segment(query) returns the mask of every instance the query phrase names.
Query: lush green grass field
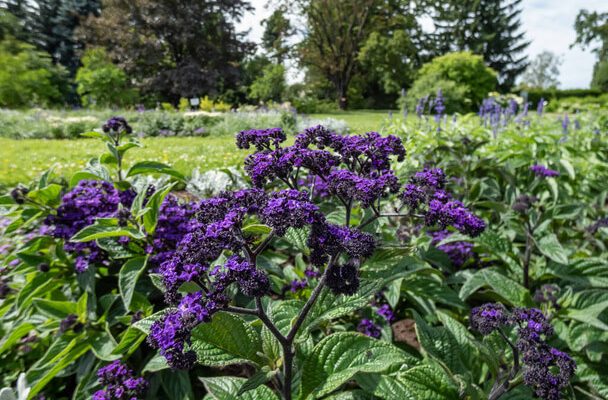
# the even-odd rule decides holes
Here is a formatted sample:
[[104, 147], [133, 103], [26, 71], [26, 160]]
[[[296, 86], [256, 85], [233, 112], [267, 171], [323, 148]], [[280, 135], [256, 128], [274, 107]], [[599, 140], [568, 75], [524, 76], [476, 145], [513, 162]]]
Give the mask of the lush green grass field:
[[[28, 139], [18, 140], [0, 138], [0, 188], [11, 187], [20, 182], [28, 182], [37, 176], [50, 165], [54, 165], [55, 172], [59, 175], [68, 176], [82, 168], [90, 158], [95, 157], [103, 152], [103, 145], [99, 141], [86, 139], [69, 140]], [[142, 139], [143, 149], [130, 153], [127, 161], [154, 160], [172, 165], [180, 172], [187, 174], [197, 167], [203, 171], [216, 168], [237, 165], [243, 161], [243, 152], [236, 148], [233, 135], [212, 136], [205, 137], [158, 137]], [[320, 119], [331, 118], [344, 120], [353, 132], [364, 132], [374, 130], [380, 130], [388, 116], [388, 111], [372, 111], [362, 110], [325, 114], [311, 115], [311, 117]]]

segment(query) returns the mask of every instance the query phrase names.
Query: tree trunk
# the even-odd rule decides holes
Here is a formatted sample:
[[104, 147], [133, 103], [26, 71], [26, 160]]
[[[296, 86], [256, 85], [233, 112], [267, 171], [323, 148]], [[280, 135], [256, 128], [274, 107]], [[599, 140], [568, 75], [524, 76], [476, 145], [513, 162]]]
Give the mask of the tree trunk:
[[347, 96], [347, 92], [346, 88], [341, 85], [338, 88], [338, 101], [339, 109], [342, 110], [346, 110], [346, 109], [348, 105]]

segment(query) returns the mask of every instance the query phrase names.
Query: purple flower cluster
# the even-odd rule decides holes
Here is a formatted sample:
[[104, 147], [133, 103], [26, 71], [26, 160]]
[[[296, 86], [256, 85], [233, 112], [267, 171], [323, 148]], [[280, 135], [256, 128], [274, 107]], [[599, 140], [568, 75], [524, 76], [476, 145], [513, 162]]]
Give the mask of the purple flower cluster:
[[45, 220], [45, 224], [52, 226], [51, 235], [65, 240], [64, 248], [67, 252], [76, 254], [75, 268], [77, 272], [85, 272], [88, 268], [89, 264], [105, 262], [105, 252], [98, 247], [95, 242], [76, 243], [68, 241], [72, 236], [85, 227], [94, 223], [95, 219], [113, 217], [118, 210], [121, 199], [119, 192], [110, 182], [90, 180], [82, 180], [72, 190], [64, 195], [55, 215], [51, 215]]
[[375, 338], [379, 338], [381, 335], [381, 331], [379, 326], [375, 324], [372, 320], [366, 319], [362, 319], [358, 325], [356, 330], [367, 336]]
[[471, 327], [483, 335], [488, 335], [503, 326], [509, 324], [509, 315], [507, 310], [502, 304], [496, 303], [488, 303], [478, 307], [476, 307], [471, 310], [470, 323]]
[[121, 117], [112, 117], [102, 126], [102, 130], [107, 133], [112, 132], [116, 133], [120, 133], [124, 132], [129, 134], [132, 133], [132, 128], [127, 122], [125, 118]]
[[[242, 148], [248, 148], [251, 143], [256, 145], [257, 151], [246, 158], [244, 168], [257, 188], [277, 179], [282, 181], [294, 189], [298, 189], [299, 183], [307, 180], [301, 180], [302, 168], [308, 173], [308, 180], [321, 181], [323, 186], [327, 186], [328, 192], [339, 197], [343, 202], [360, 201], [364, 207], [368, 207], [388, 192], [397, 192], [399, 188], [398, 180], [390, 169], [390, 160], [394, 157], [398, 160], [404, 160], [405, 150], [400, 139], [394, 136], [383, 137], [374, 131], [363, 135], [344, 136], [330, 131], [321, 126], [316, 126], [298, 134], [294, 145], [282, 148], [280, 144], [284, 139], [284, 134], [277, 139], [275, 135], [266, 130], [242, 131], [237, 137], [237, 145]], [[271, 148], [270, 143], [276, 148]]]
[[191, 203], [181, 202], [175, 195], [169, 194], [165, 198], [159, 209], [159, 214], [151, 245], [148, 247], [147, 251], [153, 254], [150, 259], [151, 264], [158, 267], [164, 262], [169, 260], [173, 255], [178, 244], [185, 235], [195, 230], [199, 224], [194, 217], [197, 211], [197, 207]]
[[307, 242], [310, 249], [310, 260], [313, 265], [318, 266], [322, 266], [328, 261], [330, 257], [343, 253], [354, 259], [366, 258], [372, 255], [376, 247], [376, 240], [373, 235], [361, 231], [357, 229], [322, 222], [313, 225]]
[[382, 317], [389, 323], [393, 322], [395, 318], [394, 313], [389, 304], [382, 304], [377, 308], [376, 313]]
[[472, 236], [477, 236], [482, 233], [485, 228], [485, 223], [464, 206], [460, 201], [452, 199], [451, 195], [444, 190], [445, 182], [445, 175], [441, 169], [431, 169], [425, 168], [424, 170], [416, 173], [405, 187], [401, 195], [402, 200], [404, 205], [408, 206], [412, 212], [417, 211], [421, 211], [425, 212], [425, 224], [430, 227], [437, 226], [444, 230], [447, 226], [452, 226], [462, 233]]
[[557, 349], [550, 347], [546, 342], [546, 338], [553, 334], [553, 328], [541, 311], [534, 308], [516, 308], [509, 314], [505, 307], [497, 303], [489, 303], [473, 309], [471, 315], [471, 327], [485, 336], [504, 326], [513, 325], [518, 326], [516, 347], [521, 354], [521, 361], [523, 365], [523, 373], [524, 383], [532, 388], [538, 397], [548, 400], [557, 400], [561, 398], [560, 393], [569, 383], [575, 372], [576, 364], [569, 355]]
[[[465, 241], [458, 241], [456, 242], [452, 242], [440, 245], [437, 248], [447, 254], [448, 257], [454, 267], [459, 268], [463, 266], [468, 260], [476, 258], [476, 254], [473, 250], [473, 244]], [[431, 243], [435, 246], [452, 235], [452, 232], [445, 230], [428, 232], [432, 238]]]
[[558, 171], [550, 169], [542, 165], [535, 164], [529, 168], [534, 174], [536, 176], [540, 178], [556, 177], [560, 175]]
[[309, 201], [309, 196], [307, 192], [295, 190], [284, 190], [271, 193], [264, 207], [261, 211], [260, 216], [261, 221], [273, 229], [277, 235], [283, 236], [288, 228], [300, 228], [318, 221], [322, 218], [318, 207]]
[[276, 148], [283, 142], [286, 140], [286, 136], [281, 128], [271, 128], [267, 129], [255, 129], [242, 131], [238, 133], [236, 139], [237, 147], [241, 149], [249, 149], [251, 145], [255, 146], [257, 150], [268, 149], [272, 146]]
[[147, 382], [141, 377], [136, 378], [133, 371], [120, 361], [117, 360], [106, 366], [101, 368], [97, 372], [99, 383], [106, 388], [98, 391], [92, 397], [93, 400], [134, 400], [143, 399], [145, 391], [147, 387]]
[[335, 295], [342, 294], [352, 296], [357, 292], [360, 284], [358, 266], [355, 262], [350, 261], [343, 265], [336, 265], [334, 264], [330, 266], [327, 272], [327, 286]]
[[530, 195], [522, 195], [517, 197], [512, 207], [513, 210], [519, 213], [524, 214], [539, 200], [536, 196]]

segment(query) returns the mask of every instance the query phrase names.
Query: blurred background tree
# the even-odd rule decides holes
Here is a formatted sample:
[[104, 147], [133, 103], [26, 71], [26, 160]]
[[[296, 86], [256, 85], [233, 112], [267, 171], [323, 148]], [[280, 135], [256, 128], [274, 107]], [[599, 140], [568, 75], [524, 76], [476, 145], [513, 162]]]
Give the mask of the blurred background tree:
[[562, 63], [562, 59], [555, 54], [549, 51], [543, 51], [532, 60], [522, 76], [522, 84], [527, 87], [547, 89], [550, 88], [556, 88], [559, 84], [559, 68]]

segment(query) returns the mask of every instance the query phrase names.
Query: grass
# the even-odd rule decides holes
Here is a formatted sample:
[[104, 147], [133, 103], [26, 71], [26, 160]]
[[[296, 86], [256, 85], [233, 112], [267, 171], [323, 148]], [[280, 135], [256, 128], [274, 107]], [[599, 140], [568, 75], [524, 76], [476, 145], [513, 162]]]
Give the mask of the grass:
[[[32, 179], [37, 177], [52, 164], [57, 175], [67, 177], [83, 168], [88, 160], [99, 155], [105, 150], [103, 144], [94, 139], [64, 140], [28, 139], [24, 140], [0, 139], [0, 146], [3, 150], [0, 160], [0, 187], [11, 187], [20, 182], [27, 183]], [[238, 165], [242, 162], [245, 153], [236, 148], [233, 137], [225, 136], [217, 137], [183, 137], [161, 138], [145, 138], [141, 140], [144, 148], [132, 150], [127, 154], [127, 164], [144, 160], [150, 160], [163, 162], [173, 166], [182, 173], [188, 174], [197, 167], [204, 171], [211, 169], [229, 166]]]
[[[35, 178], [53, 164], [56, 175], [68, 177], [84, 167], [88, 160], [99, 155], [105, 150], [103, 144], [96, 140], [87, 139], [71, 140], [28, 139], [17, 140], [0, 138], [0, 146], [2, 150], [0, 158], [0, 187], [2, 191], [19, 183], [26, 183]], [[146, 160], [160, 161], [169, 164], [184, 174], [188, 174], [196, 167], [202, 171], [229, 166], [241, 165], [246, 153], [237, 149], [234, 143], [234, 137], [230, 135], [212, 136], [206, 137], [158, 137], [141, 139], [144, 148], [133, 150], [127, 154], [127, 162]], [[360, 110], [339, 112], [330, 114], [314, 114], [309, 117], [321, 119], [331, 118], [344, 120], [352, 131], [358, 133], [381, 129], [388, 116], [388, 111]]]
[[[360, 133], [380, 130], [389, 117], [389, 110], [354, 110], [352, 111], [343, 111], [326, 114], [312, 114], [311, 117], [320, 119], [331, 118], [344, 120], [352, 131], [355, 133]], [[394, 111], [395, 114], [398, 111]]]

